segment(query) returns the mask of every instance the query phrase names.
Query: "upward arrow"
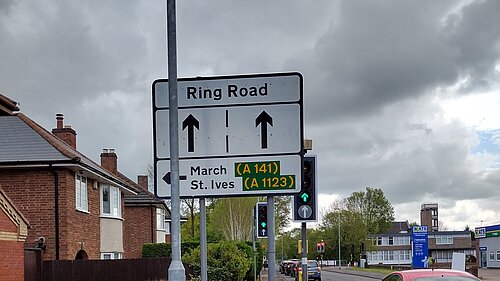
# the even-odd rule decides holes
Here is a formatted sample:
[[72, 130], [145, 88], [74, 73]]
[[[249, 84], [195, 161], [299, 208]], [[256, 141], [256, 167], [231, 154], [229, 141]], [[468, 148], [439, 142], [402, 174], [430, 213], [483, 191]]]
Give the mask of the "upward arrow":
[[198, 129], [199, 131], [199, 122], [194, 116], [190, 114], [182, 123], [182, 127], [183, 131], [187, 126], [188, 130], [187, 134], [188, 142], [188, 152], [194, 152], [194, 128]]
[[262, 112], [256, 119], [256, 127], [260, 125], [261, 127], [261, 148], [263, 149], [267, 149], [268, 145], [267, 140], [267, 126], [268, 124], [272, 126], [273, 126], [273, 119], [267, 112], [263, 111]]

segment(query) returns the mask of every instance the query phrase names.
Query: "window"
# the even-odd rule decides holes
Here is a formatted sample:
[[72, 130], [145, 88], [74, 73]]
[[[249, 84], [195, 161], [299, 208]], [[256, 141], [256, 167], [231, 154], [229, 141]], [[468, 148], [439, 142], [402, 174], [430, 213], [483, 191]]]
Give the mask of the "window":
[[394, 238], [393, 237], [389, 237], [388, 240], [388, 245], [394, 245], [394, 240], [393, 242]]
[[76, 209], [82, 211], [88, 212], [88, 204], [87, 185], [87, 178], [83, 176], [79, 175], [76, 175]]
[[489, 261], [495, 261], [495, 252], [494, 251], [490, 251], [489, 254]]
[[120, 218], [121, 216], [121, 193], [118, 187], [102, 184], [101, 187], [101, 215], [108, 216]]
[[453, 236], [449, 235], [440, 235], [435, 237], [436, 241], [436, 244], [453, 244]]
[[122, 258], [122, 253], [118, 252], [111, 252], [109, 253], [101, 253], [101, 259], [105, 260], [109, 260], [120, 259]]
[[165, 211], [166, 213], [165, 209], [157, 208], [157, 229], [160, 230], [165, 230]]
[[496, 255], [496, 260], [499, 261], [500, 261], [500, 250], [497, 250]]

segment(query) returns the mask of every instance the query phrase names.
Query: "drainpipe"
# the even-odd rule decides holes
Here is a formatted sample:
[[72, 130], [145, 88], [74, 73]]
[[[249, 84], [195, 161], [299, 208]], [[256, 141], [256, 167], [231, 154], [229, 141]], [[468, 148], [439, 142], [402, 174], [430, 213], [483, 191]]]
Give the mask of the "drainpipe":
[[155, 227], [156, 215], [156, 208], [153, 206], [151, 209], [151, 243], [156, 243], [155, 238], [154, 240], [155, 234], [155, 232], [157, 227]]
[[50, 169], [53, 174], [54, 180], [54, 200], [55, 222], [55, 259], [58, 260], [60, 259], [60, 247], [59, 226], [59, 195], [58, 174], [55, 170], [51, 163], [49, 165]]

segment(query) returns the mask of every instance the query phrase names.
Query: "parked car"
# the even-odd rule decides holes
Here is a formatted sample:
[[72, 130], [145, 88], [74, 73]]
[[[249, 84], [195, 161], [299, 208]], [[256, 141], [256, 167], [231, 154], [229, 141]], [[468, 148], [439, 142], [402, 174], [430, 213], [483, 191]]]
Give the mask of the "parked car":
[[396, 271], [390, 274], [383, 278], [382, 281], [476, 281], [481, 280], [467, 272], [455, 270], [445, 269], [417, 269], [413, 270]]
[[296, 263], [298, 263], [298, 259], [291, 259], [286, 263], [285, 270], [285, 275], [294, 276], [294, 268]]
[[[318, 262], [315, 260], [308, 260], [307, 263], [307, 270], [308, 280], [314, 280], [321, 281], [321, 269]], [[295, 276], [295, 280], [297, 281], [298, 280], [298, 276], [302, 274], [302, 263], [300, 262], [296, 264], [297, 269], [297, 273]]]
[[286, 267], [287, 265], [290, 261], [291, 260], [284, 260], [280, 262], [279, 265], [279, 271], [281, 274], [285, 274]]

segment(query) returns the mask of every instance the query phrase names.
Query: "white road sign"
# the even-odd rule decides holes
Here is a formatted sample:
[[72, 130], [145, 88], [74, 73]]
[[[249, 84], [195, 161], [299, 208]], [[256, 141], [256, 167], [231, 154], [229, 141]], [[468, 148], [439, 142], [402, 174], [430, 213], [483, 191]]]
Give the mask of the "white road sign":
[[[182, 198], [195, 197], [222, 197], [245, 196], [260, 196], [263, 194], [287, 194], [299, 192], [300, 190], [301, 167], [289, 164], [299, 162], [302, 160], [299, 155], [292, 155], [288, 156], [268, 156], [264, 162], [262, 157], [252, 157], [212, 159], [179, 160], [180, 193]], [[170, 161], [166, 160], [157, 161], [157, 171], [166, 171], [160, 172], [156, 175], [157, 189], [157, 196], [164, 198], [170, 198]]]
[[[191, 181], [187, 187], [181, 182], [181, 197], [224, 196], [234, 195], [251, 196], [250, 193], [266, 194], [295, 193], [300, 190], [300, 182], [302, 162], [303, 135], [302, 92], [302, 76], [298, 73], [278, 73], [274, 74], [264, 74], [199, 78], [178, 78], [178, 103], [179, 163], [182, 170], [183, 164], [186, 174], [200, 159], [210, 167], [224, 166], [228, 170], [235, 162], [268, 162], [270, 157], [283, 157], [276, 160], [283, 170], [292, 172], [295, 177], [293, 188], [271, 189], [266, 188], [254, 189], [250, 192], [243, 190], [231, 173], [219, 181], [236, 184], [226, 193], [223, 188], [202, 194], [188, 191], [193, 188]], [[153, 115], [156, 196], [168, 198], [170, 194], [164, 176], [169, 170], [170, 150], [169, 125], [168, 82], [165, 78], [153, 82]], [[262, 173], [253, 175], [261, 177]], [[244, 159], [251, 156], [251, 160]]]

